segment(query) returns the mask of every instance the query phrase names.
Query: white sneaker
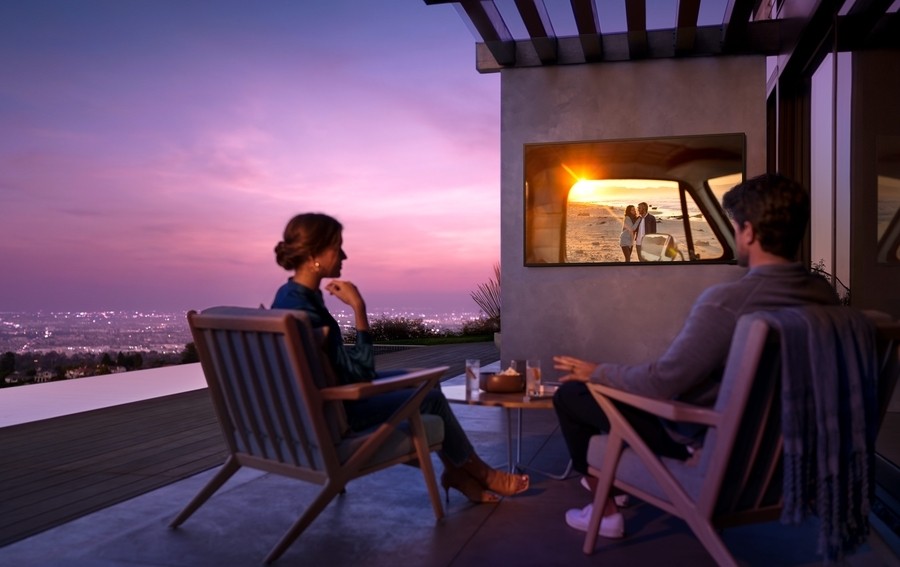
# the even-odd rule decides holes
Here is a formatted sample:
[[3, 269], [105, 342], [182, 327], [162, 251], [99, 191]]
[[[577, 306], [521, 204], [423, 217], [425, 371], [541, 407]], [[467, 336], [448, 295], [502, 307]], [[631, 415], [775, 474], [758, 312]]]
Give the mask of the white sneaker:
[[[619, 494], [615, 496], [614, 495], [613, 499], [617, 507], [621, 508], [628, 507], [630, 503], [630, 498], [628, 494]], [[586, 476], [582, 476], [580, 482], [581, 486], [587, 491], [592, 492]]]
[[[608, 516], [604, 516], [601, 520], [598, 535], [602, 537], [613, 539], [618, 539], [624, 537], [624, 519], [621, 513], [616, 513]], [[579, 509], [571, 509], [566, 512], [566, 521], [567, 525], [577, 530], [586, 532], [589, 524], [592, 511], [592, 504], [588, 504], [586, 507]]]

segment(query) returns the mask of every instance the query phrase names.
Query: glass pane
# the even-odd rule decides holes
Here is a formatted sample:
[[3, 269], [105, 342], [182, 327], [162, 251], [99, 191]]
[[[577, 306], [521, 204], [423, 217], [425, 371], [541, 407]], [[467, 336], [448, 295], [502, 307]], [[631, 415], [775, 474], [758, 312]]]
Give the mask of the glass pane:
[[877, 201], [877, 261], [881, 263], [900, 263], [900, 136], [879, 136], [877, 143], [878, 160], [877, 164], [878, 178]]

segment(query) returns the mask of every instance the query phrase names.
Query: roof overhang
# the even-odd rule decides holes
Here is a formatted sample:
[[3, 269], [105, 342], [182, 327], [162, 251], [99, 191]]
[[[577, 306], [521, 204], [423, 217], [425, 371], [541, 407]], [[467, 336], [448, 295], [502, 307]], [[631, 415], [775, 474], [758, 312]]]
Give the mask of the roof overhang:
[[[722, 21], [713, 25], [698, 25], [702, 0], [679, 0], [674, 20], [668, 29], [647, 29], [647, 0], [625, 0], [625, 31], [604, 31], [595, 0], [570, 0], [568, 4], [577, 34], [558, 36], [544, 0], [515, 0], [514, 11], [507, 2], [505, 16], [494, 0], [424, 0], [426, 4], [453, 4], [476, 36], [476, 69], [482, 73], [496, 72], [506, 68], [529, 67], [683, 57], [702, 57], [749, 54], [779, 56], [781, 69], [798, 66], [805, 69], [826, 45], [828, 50], [851, 51], [862, 49], [900, 47], [900, 22], [894, 0], [849, 0], [845, 3], [820, 0], [780, 0], [774, 8], [769, 0], [726, 0]], [[517, 17], [525, 34], [514, 38], [506, 21]]]

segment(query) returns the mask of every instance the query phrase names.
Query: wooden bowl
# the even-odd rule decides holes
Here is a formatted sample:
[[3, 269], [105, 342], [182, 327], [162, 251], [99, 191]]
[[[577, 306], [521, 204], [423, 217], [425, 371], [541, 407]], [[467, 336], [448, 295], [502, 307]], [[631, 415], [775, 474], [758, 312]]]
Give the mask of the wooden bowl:
[[525, 378], [523, 374], [511, 375], [488, 373], [480, 373], [480, 389], [489, 393], [507, 393], [524, 392], [525, 388]]

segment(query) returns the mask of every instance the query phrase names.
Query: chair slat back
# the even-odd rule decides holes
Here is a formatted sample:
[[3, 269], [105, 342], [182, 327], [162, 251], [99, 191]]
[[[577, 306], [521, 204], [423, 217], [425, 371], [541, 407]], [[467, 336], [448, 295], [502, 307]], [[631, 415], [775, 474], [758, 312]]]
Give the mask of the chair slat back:
[[780, 377], [781, 367], [777, 335], [766, 322], [749, 315], [741, 318], [736, 326], [719, 393], [714, 409], [725, 417], [722, 426], [708, 430], [699, 467], [705, 471], [705, 482], [698, 506], [707, 514], [737, 514], [751, 510], [780, 505], [781, 483], [781, 446]]
[[734, 424], [733, 438], [730, 443], [730, 455], [722, 473], [723, 482], [717, 498], [714, 514], [718, 516], [739, 514], [744, 512], [771, 509], [774, 514], [781, 505], [782, 479], [781, 381], [781, 359], [777, 333], [766, 325], [760, 357], [756, 362], [755, 376], [749, 381], [749, 388], [741, 392], [740, 397], [732, 400], [728, 411], [742, 410]]
[[192, 312], [188, 316], [194, 340], [225, 438], [232, 452], [315, 471], [322, 471], [336, 462], [333, 439], [323, 412], [323, 405], [314, 382], [314, 368], [319, 371], [318, 381], [324, 381], [317, 349], [308, 320], [302, 312], [271, 311], [235, 308], [218, 309], [214, 308], [199, 314]]

